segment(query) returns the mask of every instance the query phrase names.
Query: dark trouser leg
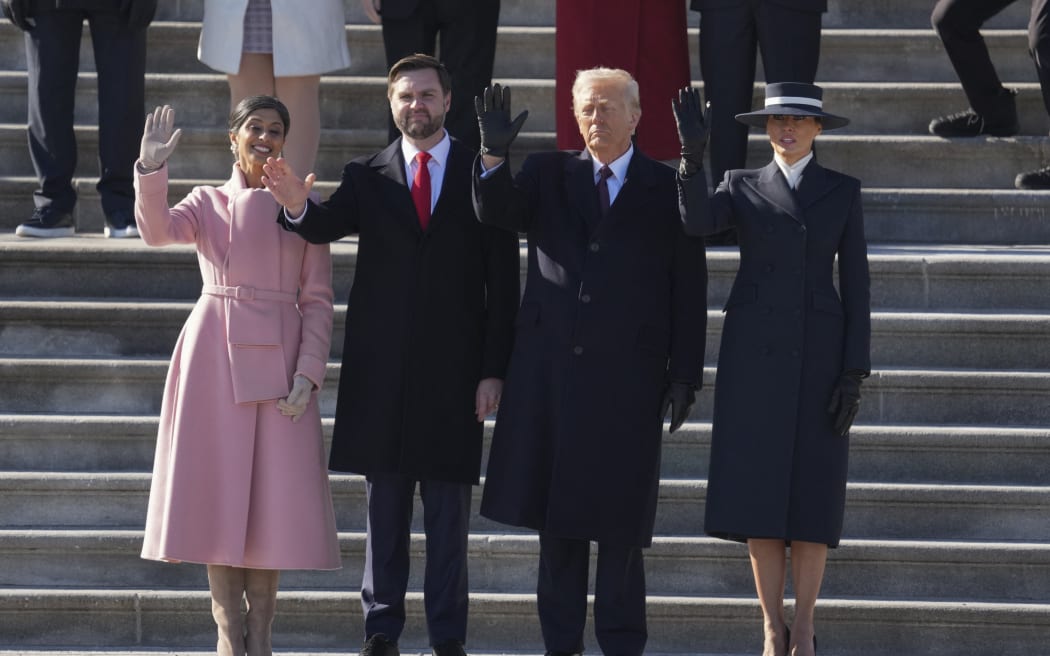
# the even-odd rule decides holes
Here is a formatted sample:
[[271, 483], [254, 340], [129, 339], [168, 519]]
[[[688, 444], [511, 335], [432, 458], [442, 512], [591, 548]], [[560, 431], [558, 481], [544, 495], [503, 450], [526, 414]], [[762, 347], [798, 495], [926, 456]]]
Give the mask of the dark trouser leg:
[[598, 550], [595, 591], [594, 617], [597, 641], [605, 656], [642, 656], [647, 639], [645, 581], [643, 555], [641, 548], [599, 543]]
[[1040, 83], [1044, 105], [1050, 115], [1050, 2], [1046, 0], [1033, 0], [1029, 29], [1029, 49], [1034, 62]]
[[715, 187], [721, 182], [725, 171], [746, 167], [748, 127], [736, 121], [735, 114], [751, 111], [755, 72], [757, 39], [750, 6], [705, 9], [701, 12], [699, 45], [701, 71], [704, 83], [705, 100], [711, 103], [711, 127], [709, 148], [711, 182]]
[[89, 18], [98, 78], [100, 179], [97, 186], [104, 212], [109, 215], [118, 210], [132, 211], [134, 202], [133, 166], [138, 155], [145, 112], [144, 103], [144, 87], [146, 40], [146, 30], [129, 30], [117, 12], [93, 12]]
[[[418, 9], [408, 18], [396, 20], [383, 19], [382, 32], [388, 68], [404, 57], [417, 53], [435, 54], [437, 24], [433, 16], [433, 8], [430, 2], [420, 2]], [[393, 143], [401, 134], [391, 116], [388, 120], [389, 141]]]
[[818, 12], [798, 11], [781, 7], [767, 2], [762, 4], [756, 15], [756, 26], [766, 83], [793, 82], [814, 83], [819, 62], [822, 22], [822, 14]]
[[467, 555], [472, 485], [435, 481], [420, 481], [420, 491], [424, 507], [424, 526], [426, 537], [426, 557], [424, 583], [424, 600], [429, 637], [433, 646], [452, 640], [465, 644], [469, 601]]
[[79, 65], [79, 50], [84, 15], [79, 11], [40, 11], [35, 15], [36, 27], [25, 34], [28, 80], [28, 137], [30, 153], [40, 186], [34, 193], [34, 201], [37, 208], [51, 207], [56, 211], [71, 212], [76, 202], [76, 194], [72, 182], [77, 160], [77, 150], [73, 127], [75, 90]]
[[1013, 108], [1013, 97], [1006, 101], [1002, 93], [1004, 89], [992, 62], [985, 42], [979, 31], [981, 25], [1015, 0], [939, 0], [931, 15], [931, 21], [941, 40], [972, 108], [978, 114], [995, 122], [997, 112], [1002, 112], [1001, 104], [1008, 102]]
[[474, 97], [481, 95], [485, 87], [491, 84], [496, 44], [500, 5], [499, 0], [481, 0], [474, 3], [474, 7], [456, 16], [442, 17], [440, 32], [440, 48], [439, 57], [451, 74], [453, 83], [451, 107], [447, 116], [446, 127], [451, 135], [462, 141], [475, 151], [479, 149], [480, 141], [477, 118], [474, 105]]
[[587, 614], [587, 590], [590, 546], [589, 541], [558, 537], [540, 532], [540, 558], [537, 591], [537, 607], [545, 646], [548, 651], [578, 653], [584, 650], [583, 637]]
[[408, 583], [410, 560], [410, 530], [415, 480], [392, 474], [375, 474], [369, 476], [366, 483], [368, 512], [367, 524], [366, 557], [362, 585], [362, 601], [366, 639], [380, 632], [393, 641], [397, 641], [405, 624], [405, 595]]

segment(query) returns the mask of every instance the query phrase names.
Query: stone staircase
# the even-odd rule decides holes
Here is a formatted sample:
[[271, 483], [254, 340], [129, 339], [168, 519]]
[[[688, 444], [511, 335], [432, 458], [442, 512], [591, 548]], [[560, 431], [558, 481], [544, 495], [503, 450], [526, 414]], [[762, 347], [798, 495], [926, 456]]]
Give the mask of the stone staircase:
[[[832, 111], [855, 119], [848, 129], [821, 137], [821, 161], [863, 179], [872, 276], [874, 374], [865, 384], [863, 409], [854, 433], [843, 546], [832, 552], [818, 612], [821, 654], [968, 656], [1042, 654], [1050, 639], [1050, 193], [1013, 191], [1014, 174], [1050, 162], [1047, 121], [1026, 49], [1027, 3], [1018, 3], [992, 22], [988, 39], [1004, 79], [1021, 90], [1022, 137], [949, 142], [925, 134], [930, 116], [963, 108], [965, 101], [928, 20], [929, 7], [909, 0], [832, 1], [825, 22], [820, 81]], [[0, 656], [29, 651], [41, 655], [206, 653], [214, 644], [203, 567], [151, 563], [138, 559], [163, 377], [173, 342], [201, 287], [195, 258], [188, 248], [147, 249], [139, 241], [104, 241], [94, 185], [95, 79], [89, 45], [84, 46], [77, 109], [81, 155], [77, 238], [44, 241], [18, 240], [10, 233], [31, 211], [33, 180], [25, 143], [25, 66], [20, 32], [0, 22], [0, 143], [0, 433]], [[651, 654], [736, 656], [760, 650], [759, 616], [745, 548], [701, 535], [712, 393], [723, 302], [736, 269], [736, 250], [716, 247], [708, 252], [711, 280], [706, 384], [692, 421], [666, 440], [656, 542], [647, 554]], [[151, 29], [146, 104], [172, 103], [185, 134], [172, 161], [172, 201], [200, 182], [224, 179], [229, 167], [222, 131], [227, 106], [225, 81], [194, 59], [202, 0], [165, 0]], [[344, 568], [336, 573], [289, 572], [283, 576], [274, 644], [281, 653], [356, 652], [362, 638], [358, 593], [363, 556], [364, 490], [360, 476], [332, 475]], [[468, 648], [475, 654], [537, 654], [543, 652], [534, 605], [536, 536], [475, 517], [470, 543], [472, 606]], [[381, 147], [386, 134], [380, 29], [365, 23], [356, 0], [346, 0], [353, 67], [323, 80], [323, 142], [317, 173], [328, 191], [346, 159]], [[553, 147], [553, 0], [503, 0], [496, 76], [515, 88], [515, 105], [531, 112], [515, 155]], [[404, 653], [429, 653], [421, 619], [422, 532], [413, 541], [414, 561]], [[354, 274], [355, 242], [333, 244], [336, 297], [342, 302]], [[320, 401], [330, 432], [345, 307], [338, 306], [328, 385]], [[751, 144], [755, 166], [768, 159], [768, 145], [756, 134]], [[644, 100], [646, 112], [664, 111], [665, 99]], [[696, 15], [691, 13], [694, 80], [696, 73]]]

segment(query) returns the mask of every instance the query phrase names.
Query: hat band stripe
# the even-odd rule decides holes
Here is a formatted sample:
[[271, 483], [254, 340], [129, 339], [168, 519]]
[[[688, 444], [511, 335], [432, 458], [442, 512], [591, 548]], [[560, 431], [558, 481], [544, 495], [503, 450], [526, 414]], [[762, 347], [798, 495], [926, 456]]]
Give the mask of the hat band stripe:
[[781, 105], [798, 104], [812, 106], [819, 109], [822, 108], [822, 101], [807, 97], [797, 97], [784, 96], [778, 97], [765, 98], [765, 107]]

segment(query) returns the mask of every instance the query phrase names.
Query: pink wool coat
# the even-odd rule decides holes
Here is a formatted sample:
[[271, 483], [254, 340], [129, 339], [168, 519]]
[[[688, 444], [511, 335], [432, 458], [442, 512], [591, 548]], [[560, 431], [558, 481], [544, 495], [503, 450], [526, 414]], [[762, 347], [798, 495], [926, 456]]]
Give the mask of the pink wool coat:
[[331, 263], [328, 245], [312, 245], [276, 225], [277, 205], [268, 190], [248, 188], [236, 165], [230, 180], [220, 187], [199, 186], [169, 211], [167, 204], [167, 167], [135, 178], [137, 224], [143, 240], [151, 246], [184, 243], [195, 244], [204, 288], [178, 339], [165, 384], [142, 558], [270, 569], [337, 569], [340, 561], [316, 394], [297, 424], [279, 413], [275, 401], [288, 395], [293, 374], [302, 374], [321, 387], [329, 352], [332, 317]]

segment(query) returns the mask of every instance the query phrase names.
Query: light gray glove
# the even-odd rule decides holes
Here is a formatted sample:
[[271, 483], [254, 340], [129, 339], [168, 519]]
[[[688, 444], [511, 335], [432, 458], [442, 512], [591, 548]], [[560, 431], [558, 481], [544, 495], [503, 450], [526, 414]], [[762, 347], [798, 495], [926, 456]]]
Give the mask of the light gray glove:
[[160, 169], [174, 150], [181, 135], [181, 129], [174, 129], [174, 109], [168, 105], [156, 107], [152, 113], [147, 115], [140, 149], [138, 165], [141, 172], [151, 172]]
[[293, 379], [293, 386], [291, 391], [286, 399], [281, 399], [277, 401], [277, 407], [284, 416], [290, 417], [293, 423], [297, 422], [305, 412], [309, 403], [313, 389], [313, 383], [306, 377], [302, 375], [296, 375]]

